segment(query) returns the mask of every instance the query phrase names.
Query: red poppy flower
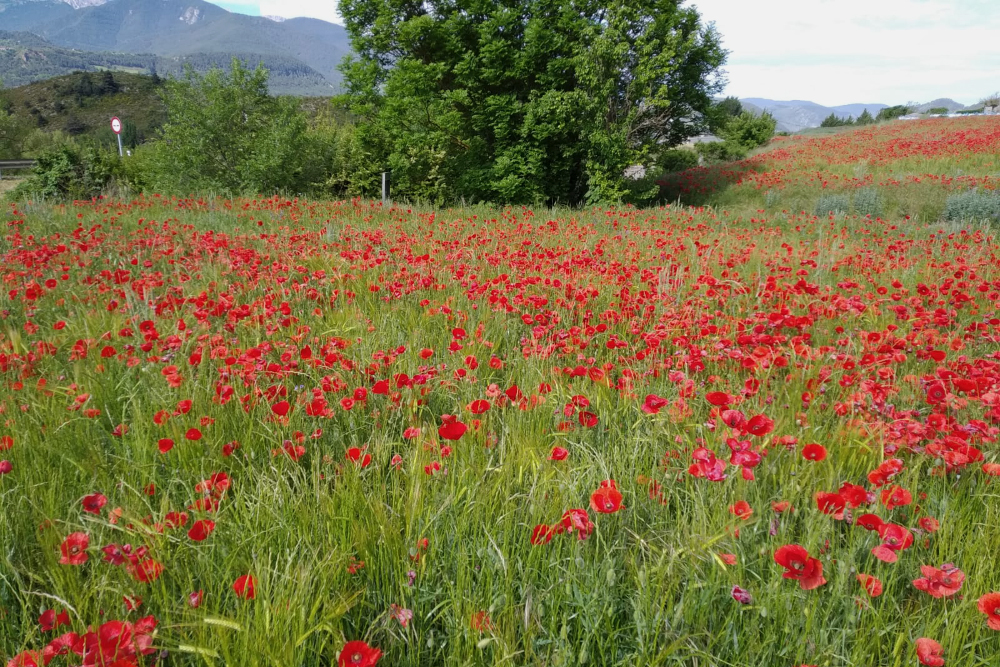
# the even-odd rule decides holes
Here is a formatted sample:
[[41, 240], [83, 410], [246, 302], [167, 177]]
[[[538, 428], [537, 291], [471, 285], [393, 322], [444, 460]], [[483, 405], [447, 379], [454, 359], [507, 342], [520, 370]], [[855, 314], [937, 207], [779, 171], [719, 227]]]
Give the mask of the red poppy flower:
[[930, 667], [941, 667], [946, 664], [941, 654], [943, 650], [941, 645], [936, 640], [923, 637], [916, 640], [915, 647], [918, 658], [921, 664]]
[[885, 525], [883, 521], [878, 515], [867, 513], [856, 518], [856, 525], [860, 526], [870, 531], [879, 531], [883, 525]]
[[371, 454], [364, 452], [361, 448], [351, 447], [346, 451], [345, 456], [346, 459], [358, 464], [363, 468], [367, 467], [371, 464], [372, 458]]
[[203, 599], [204, 594], [204, 590], [200, 590], [190, 593], [187, 597], [187, 603], [190, 607], [194, 608], [198, 608], [201, 604]]
[[12, 463], [8, 460], [2, 460], [0, 463], [0, 476], [8, 474], [12, 472], [13, 468]]
[[883, 593], [883, 583], [877, 578], [868, 574], [858, 574], [857, 579], [865, 589], [869, 596], [873, 597], [877, 597]]
[[557, 461], [561, 461], [567, 459], [569, 452], [564, 448], [558, 446], [554, 446], [550, 454], [549, 460]]
[[339, 655], [338, 660], [338, 667], [374, 667], [377, 663], [381, 656], [381, 650], [369, 646], [365, 641], [354, 640], [346, 643]]
[[191, 528], [188, 532], [188, 535], [191, 540], [199, 542], [206, 540], [214, 530], [215, 526], [215, 522], [207, 519], [201, 519], [193, 523]]
[[61, 555], [60, 564], [77, 565], [81, 565], [88, 561], [89, 556], [86, 551], [89, 545], [89, 537], [86, 533], [76, 532], [67, 536], [61, 544]]
[[717, 392], [710, 392], [705, 395], [705, 398], [708, 403], [714, 406], [727, 406], [735, 403], [735, 397], [725, 392], [715, 391]]
[[883, 524], [878, 530], [880, 536], [882, 540], [882, 544], [874, 548], [872, 552], [878, 559], [888, 563], [895, 563], [898, 559], [897, 551], [908, 549], [913, 543], [913, 536], [911, 532], [904, 527], [894, 524]]
[[738, 518], [744, 520], [749, 519], [753, 513], [753, 510], [747, 501], [741, 499], [729, 507], [729, 512]]
[[167, 438], [163, 438], [158, 440], [158, 449], [160, 452], [165, 454], [173, 448], [175, 443], [172, 439]]
[[578, 421], [580, 425], [589, 428], [595, 427], [598, 423], [598, 418], [596, 414], [588, 411], [581, 411], [578, 416]]
[[570, 532], [577, 531], [577, 539], [581, 541], [587, 539], [594, 529], [594, 525], [590, 520], [586, 510], [580, 509], [571, 509], [564, 512], [561, 522], [562, 529]]
[[490, 402], [482, 399], [478, 399], [473, 401], [468, 405], [468, 409], [474, 414], [482, 414], [488, 411], [491, 407]]
[[24, 651], [16, 655], [7, 662], [7, 667], [41, 667], [43, 663], [42, 651]]
[[880, 496], [881, 501], [886, 507], [890, 511], [897, 507], [909, 505], [912, 501], [912, 494], [907, 490], [897, 485], [893, 485], [882, 490]]
[[190, 441], [199, 441], [202, 437], [202, 433], [199, 429], [195, 428], [189, 428], [185, 434], [185, 438]]
[[272, 413], [280, 417], [284, 417], [288, 415], [291, 409], [291, 406], [289, 402], [285, 400], [283, 400], [276, 403], [271, 406]]
[[232, 585], [234, 591], [237, 596], [243, 599], [251, 600], [255, 599], [257, 579], [249, 574], [239, 576]]
[[106, 504], [108, 500], [105, 496], [99, 493], [94, 493], [83, 498], [82, 501], [83, 511], [91, 514], [98, 515], [100, 511]]
[[530, 541], [532, 545], [547, 544], [550, 542], [555, 534], [553, 528], [546, 524], [539, 524], [534, 527], [531, 536]]
[[731, 595], [733, 599], [742, 604], [747, 605], [752, 603], [752, 595], [746, 590], [737, 585], [734, 585], [731, 590]]
[[765, 415], [756, 415], [748, 420], [743, 429], [748, 433], [758, 437], [762, 437], [772, 432], [774, 428], [774, 421]]
[[825, 514], [833, 515], [839, 519], [843, 519], [846, 502], [843, 497], [839, 493], [817, 492], [815, 498], [818, 509]]
[[133, 564], [131, 562], [127, 567], [129, 574], [137, 581], [143, 583], [148, 583], [154, 581], [159, 578], [164, 570], [164, 566], [151, 558], [145, 558]]
[[446, 440], [452, 440], [452, 441], [460, 439], [468, 429], [467, 425], [461, 422], [453, 421], [454, 422], [443, 424], [438, 430], [439, 437]]
[[785, 569], [783, 578], [798, 580], [801, 588], [805, 590], [811, 590], [825, 584], [827, 580], [822, 576], [823, 570], [822, 562], [809, 556], [805, 548], [796, 544], [781, 546], [774, 554], [774, 561]]
[[958, 593], [964, 583], [965, 575], [961, 570], [951, 564], [946, 564], [938, 568], [927, 566], [921, 566], [922, 577], [912, 581], [913, 585], [919, 590], [923, 591], [935, 598], [949, 597]]
[[921, 517], [918, 521], [918, 525], [924, 530], [930, 533], [936, 532], [940, 527], [940, 523], [936, 518], [930, 517]]
[[61, 626], [66, 626], [71, 625], [67, 610], [62, 611], [57, 614], [55, 610], [50, 609], [43, 612], [39, 617], [38, 621], [43, 632], [49, 632]]
[[647, 414], [658, 414], [660, 410], [668, 405], [667, 399], [666, 399], [654, 394], [647, 394], [640, 409]]
[[988, 626], [994, 630], [1000, 631], [1000, 592], [992, 592], [986, 594], [979, 598], [977, 605], [979, 611], [988, 616]]
[[622, 508], [622, 495], [615, 487], [613, 483], [606, 486], [604, 484], [591, 495], [590, 501], [590, 505], [593, 510], [600, 513], [614, 513], [618, 511]]
[[0, 437], [0, 451], [5, 451], [9, 450], [13, 447], [14, 441], [11, 435], [5, 435]]
[[827, 456], [827, 452], [826, 448], [819, 444], [808, 444], [803, 448], [802, 455], [806, 460], [815, 461], [823, 461]]

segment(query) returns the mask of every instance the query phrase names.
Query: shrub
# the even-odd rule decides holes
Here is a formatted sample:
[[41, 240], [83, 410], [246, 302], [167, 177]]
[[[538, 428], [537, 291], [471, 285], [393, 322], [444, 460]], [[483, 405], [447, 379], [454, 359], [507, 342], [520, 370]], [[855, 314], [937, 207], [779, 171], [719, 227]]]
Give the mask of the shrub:
[[202, 75], [188, 68], [184, 78], [169, 82], [165, 90], [168, 119], [162, 130], [162, 140], [168, 147], [153, 154], [164, 160], [154, 160], [153, 186], [168, 191], [215, 190], [261, 194], [300, 189], [308, 166], [302, 158], [305, 151], [306, 120], [295, 100], [275, 98], [267, 92], [268, 72], [262, 65], [253, 70], [248, 69], [236, 58], [228, 71], [216, 68]]
[[909, 107], [905, 105], [896, 105], [881, 109], [876, 116], [876, 121], [881, 122], [895, 119], [907, 115], [910, 111]]
[[884, 202], [881, 194], [876, 188], [864, 188], [856, 192], [854, 198], [854, 212], [859, 215], [864, 216], [879, 217], [883, 214]]
[[706, 162], [711, 163], [730, 162], [740, 160], [746, 157], [748, 150], [740, 144], [726, 140], [728, 141], [699, 143], [695, 146], [695, 150]]
[[836, 215], [842, 215], [846, 213], [850, 210], [850, 197], [845, 194], [828, 194], [820, 197], [816, 204], [815, 211], [815, 215], [822, 216], [832, 213]]
[[990, 191], [969, 190], [949, 196], [945, 203], [944, 216], [948, 221], [979, 222], [983, 221], [1000, 222], [1000, 192]]
[[656, 165], [659, 170], [663, 173], [674, 173], [683, 171], [699, 166], [698, 154], [695, 150], [676, 148], [664, 151], [657, 160]]
[[776, 120], [773, 116], [766, 112], [758, 116], [744, 110], [739, 116], [731, 119], [721, 131], [719, 136], [726, 141], [741, 146], [747, 151], [767, 143], [774, 135], [776, 127]]
[[932, 115], [941, 115], [950, 113], [946, 107], [935, 107], [927, 110], [926, 113]]
[[117, 156], [94, 147], [80, 148], [67, 143], [42, 152], [38, 157], [29, 177], [9, 195], [12, 199], [27, 199], [31, 198], [84, 200], [100, 195], [111, 184], [121, 167]]

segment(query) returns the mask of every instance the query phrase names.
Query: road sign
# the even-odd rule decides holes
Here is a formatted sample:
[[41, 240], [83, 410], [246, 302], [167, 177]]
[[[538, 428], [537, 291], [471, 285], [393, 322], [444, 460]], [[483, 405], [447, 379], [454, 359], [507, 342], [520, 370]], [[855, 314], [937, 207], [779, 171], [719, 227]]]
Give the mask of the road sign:
[[111, 120], [111, 127], [113, 131], [116, 135], [119, 151], [120, 158], [123, 155], [122, 140], [121, 141], [122, 124], [121, 120], [117, 117], [113, 117]]

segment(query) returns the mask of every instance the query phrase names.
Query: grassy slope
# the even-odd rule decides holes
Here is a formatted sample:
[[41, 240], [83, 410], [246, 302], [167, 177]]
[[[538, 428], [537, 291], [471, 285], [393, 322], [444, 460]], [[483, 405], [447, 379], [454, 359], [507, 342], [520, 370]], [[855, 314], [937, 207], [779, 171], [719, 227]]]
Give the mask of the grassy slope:
[[[34, 119], [35, 115], [28, 112], [35, 108], [45, 120], [44, 128], [50, 131], [65, 130], [69, 122], [76, 120], [83, 128], [82, 134], [92, 136], [103, 134], [113, 116], [128, 119], [135, 123], [141, 136], [150, 136], [166, 120], [166, 109], [159, 97], [157, 87], [149, 76], [115, 71], [114, 78], [121, 88], [120, 93], [108, 96], [83, 98], [82, 106], [78, 106], [70, 91], [83, 74], [79, 73], [60, 76], [8, 90], [4, 93], [13, 104], [13, 112]], [[101, 75], [91, 73], [90, 78], [99, 84]]]

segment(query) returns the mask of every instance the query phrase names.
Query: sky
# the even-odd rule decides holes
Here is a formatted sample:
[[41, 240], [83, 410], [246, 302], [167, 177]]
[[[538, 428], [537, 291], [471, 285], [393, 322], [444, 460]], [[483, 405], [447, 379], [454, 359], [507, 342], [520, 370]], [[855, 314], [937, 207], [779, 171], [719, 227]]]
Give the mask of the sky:
[[1000, 88], [1000, 0], [738, 0], [690, 0], [705, 21], [714, 21], [730, 54], [726, 68], [729, 82], [726, 93], [740, 97], [807, 100], [828, 106], [853, 103], [903, 104], [910, 101], [923, 102], [948, 97], [969, 105]]
[[[777, 100], [807, 100], [828, 106], [855, 103], [901, 104], [949, 97], [968, 105], [1000, 88], [1000, 0], [686, 0], [697, 7], [704, 21], [714, 21], [730, 54], [726, 68], [728, 83], [725, 94], [740, 97], [759, 97]], [[241, 0], [215, 3], [231, 10], [254, 15], [307, 16], [339, 23], [335, 0]]]

